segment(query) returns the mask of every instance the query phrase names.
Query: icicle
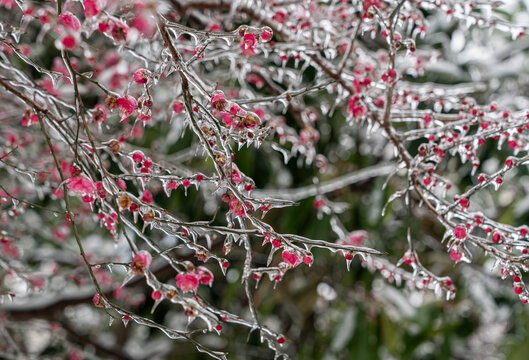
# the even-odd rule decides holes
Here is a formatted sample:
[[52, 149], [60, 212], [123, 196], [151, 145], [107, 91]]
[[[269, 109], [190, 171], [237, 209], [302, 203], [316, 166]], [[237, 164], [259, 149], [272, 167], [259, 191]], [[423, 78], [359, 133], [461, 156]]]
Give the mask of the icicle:
[[348, 271], [350, 271], [350, 266], [352, 262], [352, 258], [350, 261], [350, 259], [346, 259], [346, 266]]
[[163, 299], [163, 294], [161, 299], [155, 300], [154, 304], [151, 310], [151, 314], [153, 314], [155, 310], [162, 301]]
[[133, 277], [134, 279], [135, 274], [130, 270], [129, 270], [121, 284], [120, 288], [123, 288]]

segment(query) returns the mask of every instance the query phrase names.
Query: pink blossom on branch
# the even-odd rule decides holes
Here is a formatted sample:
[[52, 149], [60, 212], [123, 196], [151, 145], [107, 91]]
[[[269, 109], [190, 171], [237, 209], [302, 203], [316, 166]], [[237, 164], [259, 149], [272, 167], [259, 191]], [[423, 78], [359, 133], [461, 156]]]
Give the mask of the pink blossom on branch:
[[83, 2], [84, 10], [84, 14], [86, 18], [91, 18], [99, 14], [100, 10], [101, 10], [100, 1], [98, 0], [84, 0]]
[[116, 106], [118, 109], [120, 113], [121, 117], [120, 122], [124, 122], [128, 121], [128, 117], [132, 115], [136, 112], [137, 104], [137, 102], [135, 98], [131, 96], [126, 96], [128, 97], [122, 97], [118, 98], [116, 102]]
[[67, 187], [71, 190], [72, 190], [81, 194], [89, 194], [94, 192], [95, 188], [95, 186], [93, 182], [89, 179], [83, 176], [78, 176], [70, 178], [67, 181]]
[[152, 261], [151, 255], [148, 252], [144, 251], [139, 251], [134, 257], [132, 261], [131, 268], [131, 269], [134, 274], [143, 274], [145, 270], [149, 269], [150, 266]]
[[62, 25], [63, 25], [67, 28], [76, 32], [79, 31], [79, 30], [81, 26], [79, 21], [77, 17], [73, 14], [71, 12], [65, 11], [66, 12], [62, 12], [59, 16], [58, 19]]
[[188, 274], [178, 274], [176, 277], [177, 287], [184, 292], [196, 292], [199, 283], [199, 279], [196, 274], [190, 273], [186, 273]]

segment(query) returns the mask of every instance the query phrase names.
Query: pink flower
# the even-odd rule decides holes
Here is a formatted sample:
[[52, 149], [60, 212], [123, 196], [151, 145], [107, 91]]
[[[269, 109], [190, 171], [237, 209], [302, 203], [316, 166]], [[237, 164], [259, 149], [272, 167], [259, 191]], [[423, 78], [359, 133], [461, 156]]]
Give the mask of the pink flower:
[[251, 47], [247, 48], [242, 46], [241, 44], [241, 48], [243, 51], [243, 55], [247, 57], [251, 57], [255, 55], [256, 55], [256, 51], [254, 49], [256, 48]]
[[99, 1], [97, 0], [84, 0], [83, 4], [84, 6], [84, 13], [86, 18], [90, 18], [95, 16], [99, 13], [101, 9], [100, 8]]
[[112, 38], [117, 42], [120, 42], [128, 40], [127, 39], [129, 27], [123, 23], [119, 21], [115, 21], [110, 24], [110, 29]]
[[133, 18], [129, 21], [130, 26], [136, 29], [148, 38], [151, 38], [154, 34], [156, 30], [155, 20], [154, 22], [153, 19], [143, 15], [138, 15]]
[[104, 187], [103, 183], [101, 181], [97, 181], [95, 185], [96, 185], [96, 190], [99, 197], [103, 199], [106, 197], [107, 192], [105, 188]]
[[262, 31], [260, 35], [262, 40], [265, 42], [269, 41], [272, 37], [272, 35], [271, 31], [265, 30], [263, 31]]
[[462, 254], [454, 249], [453, 247], [450, 251], [450, 257], [453, 261], [458, 262], [461, 260], [462, 256]]
[[140, 163], [143, 159], [143, 154], [140, 152], [135, 152], [132, 157], [134, 162], [136, 163]]
[[300, 262], [300, 261], [299, 257], [295, 254], [287, 251], [284, 251], [282, 254], [283, 261], [293, 267], [297, 266]]
[[463, 226], [457, 226], [454, 230], [454, 236], [458, 239], [463, 239], [467, 236], [466, 231]]
[[361, 246], [364, 240], [367, 239], [368, 235], [366, 231], [362, 230], [358, 230], [358, 231], [351, 232], [348, 237], [348, 242], [347, 240], [348, 245], [359, 246]]
[[42, 289], [44, 287], [45, 283], [45, 279], [41, 277], [37, 277], [30, 276], [28, 279], [31, 285], [31, 289], [32, 288]]
[[148, 204], [151, 204], [153, 199], [152, 198], [152, 194], [149, 190], [145, 190], [145, 191], [142, 197], [142, 201]]
[[99, 294], [95, 294], [92, 299], [93, 302], [96, 307], [103, 307], [103, 303], [101, 298]]
[[248, 33], [244, 35], [243, 39], [243, 43], [246, 48], [256, 47], [255, 46], [257, 41], [255, 35], [251, 33]]
[[102, 22], [98, 23], [98, 29], [101, 33], [105, 33], [109, 28], [109, 24], [105, 22]]
[[98, 104], [96, 106], [95, 104], [93, 115], [92, 113], [92, 118], [96, 124], [100, 124], [105, 122], [108, 118], [108, 114], [106, 110], [102, 105]]
[[235, 184], [239, 184], [242, 180], [241, 174], [240, 173], [235, 167], [235, 165], [234, 164], [234, 169], [232, 171], [232, 180]]
[[176, 277], [177, 287], [184, 292], [195, 292], [198, 286], [199, 282], [199, 280], [195, 274], [191, 273], [184, 274], [186, 275], [178, 274]]
[[232, 127], [236, 125], [236, 124], [233, 118], [229, 113], [225, 112], [223, 112], [221, 116], [222, 118], [223, 123], [228, 126]]
[[92, 193], [95, 189], [95, 186], [93, 182], [87, 178], [82, 176], [77, 176], [75, 177], [69, 178], [67, 181], [67, 187], [71, 190], [75, 191], [84, 195], [84, 194], [88, 194]]
[[128, 97], [119, 97], [116, 103], [116, 107], [118, 108], [121, 115], [121, 122], [125, 122], [129, 119], [127, 118], [133, 114], [134, 114], [135, 110], [137, 106], [137, 102], [135, 98], [131, 96], [126, 96]]
[[160, 300], [161, 298], [161, 293], [158, 291], [153, 291], [151, 294], [151, 298], [156, 301], [156, 300]]
[[358, 117], [361, 117], [366, 112], [366, 108], [365, 107], [361, 105], [359, 96], [357, 94], [356, 96], [349, 98], [348, 107], [348, 112], [352, 113], [354, 118]]
[[231, 212], [236, 215], [239, 216], [244, 217], [246, 216], [244, 208], [237, 198], [233, 198], [229, 203], [229, 207]]
[[83, 198], [82, 199], [84, 203], [90, 203], [94, 201], [96, 199], [93, 196], [89, 195], [85, 195], [81, 197]]
[[4, 6], [7, 9], [13, 9], [16, 4], [15, 0], [1, 0], [0, 3], [0, 5]]
[[138, 69], [133, 75], [133, 80], [138, 84], [145, 84], [147, 83], [149, 79], [151, 74], [150, 73], [147, 69], [145, 69], [141, 68], [143, 69]]
[[221, 91], [219, 91], [212, 95], [211, 99], [211, 103], [212, 107], [218, 110], [223, 110], [226, 104], [226, 99], [223, 97], [225, 96], [223, 92]]
[[232, 115], [236, 115], [240, 110], [243, 110], [236, 104], [231, 104], [229, 111]]
[[211, 32], [218, 32], [222, 30], [221, 25], [217, 23], [210, 23], [208, 27], [208, 30]]
[[272, 18], [274, 20], [279, 23], [284, 24], [286, 20], [286, 16], [284, 12], [278, 10]]
[[146, 251], [139, 251], [134, 257], [132, 262], [131, 267], [133, 273], [138, 275], [144, 273], [144, 271], [150, 267], [152, 260], [151, 255]]
[[38, 84], [40, 87], [44, 89], [49, 93], [60, 98], [62, 96], [55, 90], [53, 82], [48, 78], [47, 78], [39, 81]]
[[29, 115], [29, 120], [26, 113], [25, 115], [23, 115], [21, 123], [22, 126], [27, 127], [33, 124], [37, 124], [39, 121], [39, 119], [37, 115], [33, 114]]
[[70, 35], [65, 35], [60, 41], [60, 42], [57, 47], [60, 49], [73, 50], [77, 45], [77, 40], [74, 36]]
[[495, 243], [499, 243], [502, 239], [502, 237], [500, 233], [496, 232], [497, 233], [494, 233], [492, 237], [492, 241]]
[[64, 26], [76, 32], [80, 29], [80, 23], [76, 16], [70, 12], [69, 11], [65, 11], [60, 14], [58, 18], [59, 22]]
[[314, 208], [318, 210], [322, 208], [326, 205], [326, 200], [325, 198], [317, 197], [314, 202], [313, 204]]
[[205, 267], [201, 266], [197, 267], [196, 272], [199, 277], [200, 283], [202, 284], [211, 286], [212, 283], [214, 279], [214, 277], [211, 271]]
[[182, 112], [184, 109], [184, 105], [178, 100], [174, 102], [173, 107], [174, 112], [178, 114]]
[[17, 247], [15, 246], [13, 241], [9, 239], [2, 239], [0, 242], [2, 245], [2, 254], [6, 256], [7, 257], [14, 258], [18, 258], [20, 257], [20, 253]]

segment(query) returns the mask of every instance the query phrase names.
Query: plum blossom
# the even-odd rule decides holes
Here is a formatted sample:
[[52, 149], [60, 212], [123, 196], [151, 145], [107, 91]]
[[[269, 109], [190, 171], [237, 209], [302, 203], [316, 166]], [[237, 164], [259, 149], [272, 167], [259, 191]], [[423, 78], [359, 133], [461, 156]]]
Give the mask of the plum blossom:
[[101, 296], [99, 294], [95, 294], [92, 299], [93, 303], [96, 307], [102, 307], [104, 306], [102, 300]]
[[176, 114], [177, 114], [181, 113], [184, 109], [184, 105], [178, 100], [173, 103], [173, 109]]
[[250, 57], [256, 54], [255, 49], [256, 43], [257, 45], [257, 40], [254, 34], [250, 33], [246, 33], [243, 38], [242, 42], [240, 46], [245, 56]]
[[33, 124], [38, 124], [39, 120], [38, 116], [34, 114], [30, 114], [28, 117], [28, 114], [24, 114], [26, 115], [23, 115], [21, 123], [22, 126], [27, 127]]
[[263, 30], [260, 35], [261, 39], [265, 42], [269, 41], [272, 37], [272, 33], [271, 30], [270, 30], [266, 29], [268, 30]]
[[137, 106], [137, 102], [135, 98], [129, 95], [129, 96], [125, 97], [121, 97], [117, 99], [116, 106], [118, 109], [120, 113], [121, 117], [121, 122], [126, 122], [128, 119], [128, 117], [134, 114], [136, 110]]
[[63, 11], [58, 17], [59, 22], [64, 26], [67, 28], [76, 32], [79, 31], [80, 27], [80, 23], [78, 19], [75, 15], [68, 11]]
[[56, 43], [55, 41], [55, 46], [60, 50], [72, 50], [76, 48], [78, 44], [79, 41], [76, 36], [68, 34], [66, 34], [57, 39]]
[[147, 69], [143, 69], [143, 68], [135, 71], [133, 75], [133, 80], [138, 84], [146, 84], [150, 78], [151, 74]]
[[219, 110], [223, 110], [227, 103], [224, 93], [221, 91], [217, 91], [212, 95], [211, 100], [211, 104], [213, 108]]
[[131, 269], [133, 273], [137, 275], [142, 274], [150, 267], [152, 260], [151, 255], [146, 251], [139, 251], [134, 257], [131, 265]]
[[461, 252], [453, 248], [451, 249], [450, 250], [450, 257], [453, 261], [457, 262], [461, 261], [462, 257], [462, 256]]
[[161, 299], [162, 295], [160, 291], [153, 291], [151, 294], [151, 298], [156, 301]]
[[186, 274], [178, 274], [176, 277], [177, 287], [184, 292], [195, 292], [198, 286], [199, 282], [199, 280], [196, 274], [192, 273], [188, 273]]
[[107, 120], [108, 116], [108, 114], [106, 110], [102, 105], [98, 104], [94, 106], [94, 110], [92, 114], [92, 118], [94, 122], [98, 125], [102, 124], [103, 123]]
[[243, 205], [241, 204], [237, 198], [233, 198], [229, 203], [229, 207], [231, 212], [235, 215], [243, 217], [247, 216], [246, 215]]
[[201, 266], [198, 266], [196, 270], [196, 273], [198, 276], [201, 284], [212, 286], [210, 285], [212, 284], [214, 279], [213, 274], [210, 270], [205, 267]]
[[458, 239], [464, 239], [467, 235], [466, 230], [461, 226], [456, 226], [454, 230], [454, 236]]
[[362, 245], [363, 241], [367, 239], [368, 238], [368, 234], [366, 231], [362, 230], [359, 230], [349, 233], [347, 237], [338, 241], [338, 243], [345, 245], [360, 246]]
[[93, 192], [96, 188], [93, 182], [89, 179], [83, 176], [78, 176], [70, 178], [67, 181], [67, 186], [69, 189], [84, 195], [93, 193]]
[[298, 256], [294, 253], [289, 251], [284, 251], [282, 254], [282, 258], [284, 262], [292, 266], [293, 267], [295, 267], [301, 263], [301, 261]]
[[101, 9], [99, 0], [84, 0], [83, 2], [84, 10], [84, 14], [86, 18], [91, 18], [99, 14], [99, 13]]
[[127, 40], [128, 34], [129, 29], [127, 25], [126, 25], [120, 21], [114, 21], [109, 25], [112, 38], [117, 42], [122, 42]]

